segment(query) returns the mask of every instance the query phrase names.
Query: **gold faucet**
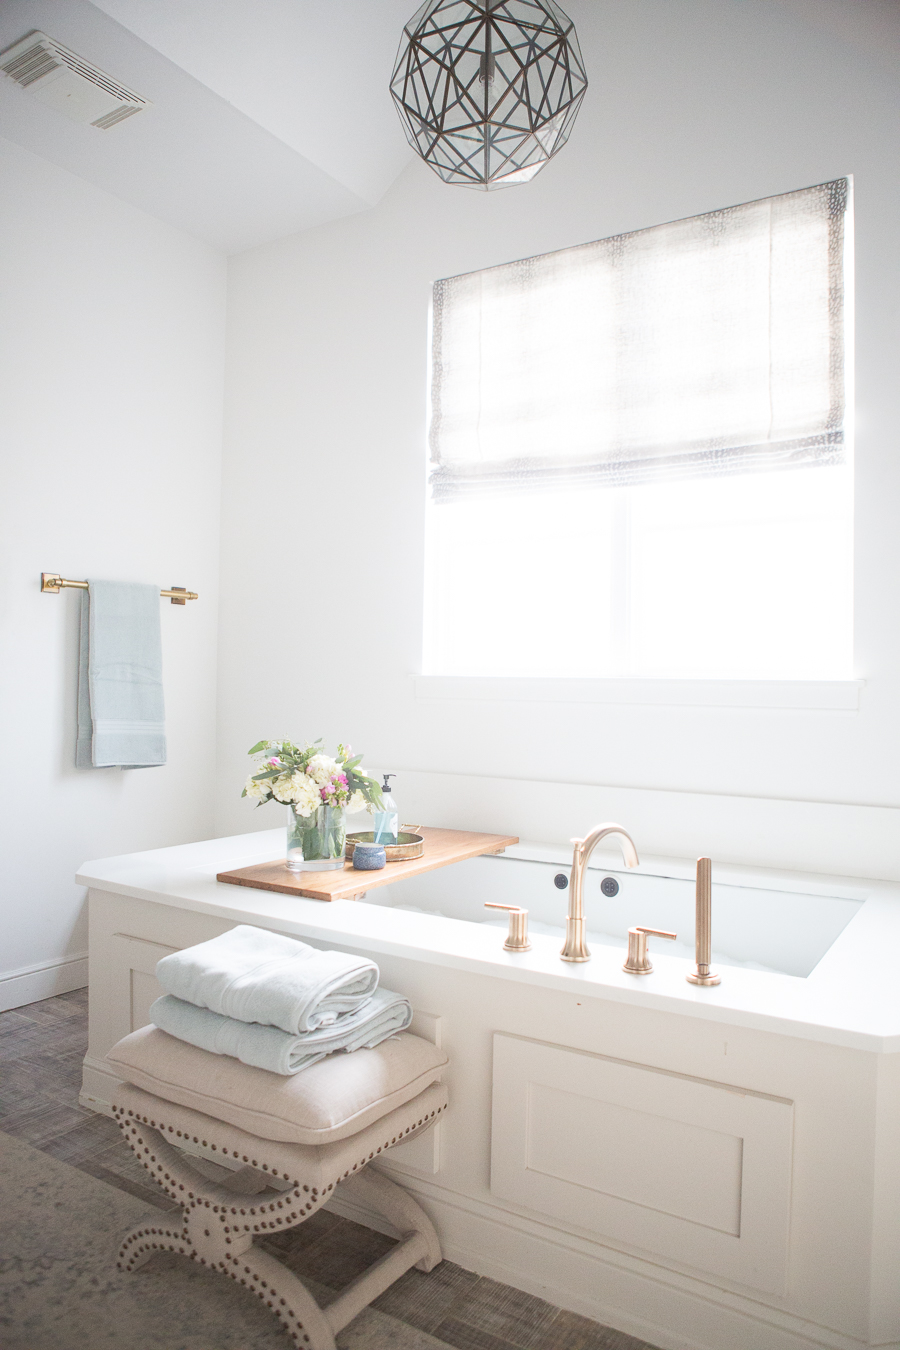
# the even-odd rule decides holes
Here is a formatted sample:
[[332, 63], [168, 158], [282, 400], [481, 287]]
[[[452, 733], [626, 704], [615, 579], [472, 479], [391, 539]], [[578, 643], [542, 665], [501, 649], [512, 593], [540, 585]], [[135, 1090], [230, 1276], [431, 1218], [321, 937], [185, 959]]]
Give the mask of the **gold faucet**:
[[528, 936], [528, 910], [517, 906], [496, 902], [484, 902], [486, 907], [501, 909], [509, 913], [509, 926], [508, 935], [504, 945], [504, 950], [513, 951], [526, 951], [532, 949]]
[[565, 942], [561, 952], [561, 959], [572, 962], [582, 962], [590, 959], [590, 951], [586, 944], [583, 893], [584, 874], [590, 857], [597, 844], [607, 835], [614, 834], [620, 836], [620, 843], [626, 867], [632, 868], [640, 865], [635, 846], [630, 836], [619, 824], [607, 823], [595, 827], [583, 840], [573, 839], [574, 848]]
[[624, 972], [632, 974], [648, 974], [652, 972], [653, 966], [649, 958], [648, 949], [648, 936], [654, 936], [676, 941], [678, 934], [664, 930], [659, 930], [641, 926], [637, 926], [628, 929], [628, 952], [626, 961], [623, 966]]

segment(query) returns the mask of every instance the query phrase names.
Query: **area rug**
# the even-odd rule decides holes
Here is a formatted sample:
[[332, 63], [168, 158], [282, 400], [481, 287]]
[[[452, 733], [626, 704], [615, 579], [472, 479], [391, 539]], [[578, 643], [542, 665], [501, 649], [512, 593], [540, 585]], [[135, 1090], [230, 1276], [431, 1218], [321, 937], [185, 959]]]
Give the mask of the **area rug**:
[[[133, 1275], [117, 1271], [114, 1260], [123, 1235], [139, 1221], [171, 1223], [171, 1212], [163, 1212], [0, 1131], [0, 1344], [4, 1350], [292, 1350], [292, 1342], [265, 1308], [234, 1283], [172, 1254], [160, 1253]], [[449, 1350], [445, 1343], [373, 1309], [366, 1310], [337, 1337], [341, 1350]], [[307, 1282], [314, 1296], [322, 1299], [326, 1291]]]

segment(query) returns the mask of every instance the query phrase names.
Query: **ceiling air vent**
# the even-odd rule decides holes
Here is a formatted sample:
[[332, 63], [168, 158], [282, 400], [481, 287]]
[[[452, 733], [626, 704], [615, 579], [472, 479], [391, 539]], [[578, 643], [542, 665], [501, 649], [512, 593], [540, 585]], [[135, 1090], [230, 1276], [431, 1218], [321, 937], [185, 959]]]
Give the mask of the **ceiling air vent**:
[[104, 129], [108, 129], [150, 105], [149, 101], [135, 94], [95, 66], [41, 32], [34, 31], [0, 54], [0, 69], [43, 102], [64, 113], [74, 121]]

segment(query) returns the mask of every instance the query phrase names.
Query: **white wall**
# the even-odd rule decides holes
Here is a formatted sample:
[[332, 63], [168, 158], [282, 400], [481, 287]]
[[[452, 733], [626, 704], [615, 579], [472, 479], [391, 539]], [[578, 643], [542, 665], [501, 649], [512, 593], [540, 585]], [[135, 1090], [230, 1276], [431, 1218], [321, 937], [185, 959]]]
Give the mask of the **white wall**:
[[[531, 185], [488, 194], [447, 187], [416, 162], [375, 210], [233, 258], [230, 273], [220, 685], [220, 765], [217, 826], [220, 833], [278, 823], [273, 806], [254, 814], [238, 797], [249, 746], [262, 736], [347, 738], [375, 764], [410, 770], [660, 789], [658, 818], [670, 793], [730, 794], [735, 800], [728, 852], [767, 861], [767, 839], [748, 826], [738, 844], [741, 796], [900, 807], [900, 536], [895, 523], [900, 486], [897, 220], [900, 216], [896, 82], [891, 73], [891, 50], [865, 22], [881, 17], [888, 38], [900, 37], [898, 11], [862, 0], [851, 26], [837, 4], [766, 0], [571, 0], [593, 84], [569, 145]], [[857, 673], [867, 681], [859, 712], [416, 701], [409, 674], [420, 669], [427, 305], [432, 279], [850, 174], [855, 175], [857, 263]], [[565, 641], [549, 614], [535, 617], [537, 641]], [[881, 876], [900, 867], [894, 815], [884, 815], [896, 864], [878, 862]], [[872, 868], [859, 843], [859, 871]]]
[[[0, 706], [3, 710], [0, 828], [2, 835], [0, 934], [0, 1008], [86, 983], [84, 894], [72, 878], [84, 859], [197, 839], [212, 833], [217, 583], [225, 275], [223, 258], [213, 250], [4, 140], [0, 142], [0, 443], [3, 489], [0, 499]], [[134, 771], [74, 769], [78, 593], [40, 594], [40, 572], [181, 584], [200, 593], [199, 601], [180, 608], [161, 601], [168, 750], [167, 766]]]

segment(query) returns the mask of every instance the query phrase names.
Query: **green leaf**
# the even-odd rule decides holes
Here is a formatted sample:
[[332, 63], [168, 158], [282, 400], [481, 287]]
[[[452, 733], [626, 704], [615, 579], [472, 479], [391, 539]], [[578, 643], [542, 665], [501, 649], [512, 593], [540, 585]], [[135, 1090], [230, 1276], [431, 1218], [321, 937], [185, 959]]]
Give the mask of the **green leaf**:
[[262, 751], [268, 747], [269, 742], [265, 740], [259, 742], [247, 752], [249, 755], [253, 755]]
[[322, 852], [321, 841], [319, 831], [315, 828], [303, 833], [302, 840], [302, 846], [303, 856], [305, 860], [313, 860], [321, 856]]

